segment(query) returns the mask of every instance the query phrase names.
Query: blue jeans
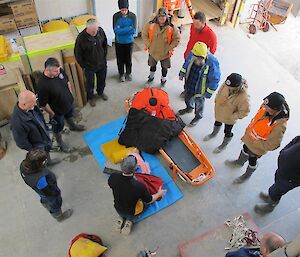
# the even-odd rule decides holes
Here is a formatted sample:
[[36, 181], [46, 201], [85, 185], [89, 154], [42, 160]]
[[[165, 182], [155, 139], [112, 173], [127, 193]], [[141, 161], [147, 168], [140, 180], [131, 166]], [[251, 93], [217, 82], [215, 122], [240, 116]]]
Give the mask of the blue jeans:
[[86, 86], [87, 100], [92, 99], [94, 96], [95, 74], [96, 74], [97, 82], [97, 86], [96, 90], [98, 95], [102, 95], [105, 87], [106, 78], [107, 70], [107, 66], [95, 71], [84, 69], [84, 72], [86, 80]]
[[56, 213], [60, 211], [61, 209], [62, 203], [62, 199], [60, 194], [56, 196], [46, 196], [40, 195], [40, 202], [45, 205], [46, 205], [50, 213]]
[[194, 109], [195, 107], [195, 116], [200, 116], [201, 118], [203, 117], [203, 113], [205, 101], [205, 97], [203, 96], [199, 97], [195, 97], [193, 94], [189, 94], [186, 90], [185, 95], [185, 101], [187, 108]]
[[51, 119], [50, 122], [52, 126], [52, 130], [54, 133], [58, 133], [62, 131], [64, 127], [64, 121], [65, 117], [67, 119], [73, 117], [74, 108], [73, 105], [70, 111], [69, 111], [64, 115], [59, 115], [55, 114]]

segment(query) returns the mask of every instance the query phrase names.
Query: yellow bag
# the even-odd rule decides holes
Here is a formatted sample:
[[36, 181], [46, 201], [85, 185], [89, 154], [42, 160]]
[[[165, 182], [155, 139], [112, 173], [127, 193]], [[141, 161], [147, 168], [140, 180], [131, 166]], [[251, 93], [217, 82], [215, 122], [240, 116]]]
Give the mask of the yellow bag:
[[140, 198], [137, 203], [135, 208], [135, 212], [134, 215], [138, 215], [138, 214], [142, 213], [142, 212], [144, 208], [144, 204], [142, 200]]
[[125, 146], [119, 144], [118, 142], [118, 138], [115, 139], [102, 145], [101, 148], [104, 154], [108, 159], [109, 160], [114, 163], [118, 163], [122, 161], [123, 159], [129, 155], [129, 153], [133, 152], [135, 148], [133, 147], [126, 148]]
[[96, 257], [100, 256], [103, 252], [107, 250], [107, 248], [86, 238], [80, 238], [74, 242], [70, 250], [70, 255], [73, 257]]

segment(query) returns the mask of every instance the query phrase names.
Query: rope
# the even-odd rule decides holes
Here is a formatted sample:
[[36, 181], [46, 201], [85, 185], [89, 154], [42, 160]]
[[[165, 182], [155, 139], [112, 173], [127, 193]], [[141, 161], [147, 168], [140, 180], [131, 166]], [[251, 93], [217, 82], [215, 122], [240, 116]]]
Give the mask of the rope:
[[231, 237], [229, 241], [229, 246], [225, 248], [225, 250], [229, 250], [233, 248], [239, 248], [247, 246], [259, 246], [259, 240], [257, 234], [257, 232], [247, 227], [246, 222], [243, 216], [239, 215], [240, 216], [236, 216], [233, 220], [228, 220], [224, 223], [232, 230], [232, 234]]

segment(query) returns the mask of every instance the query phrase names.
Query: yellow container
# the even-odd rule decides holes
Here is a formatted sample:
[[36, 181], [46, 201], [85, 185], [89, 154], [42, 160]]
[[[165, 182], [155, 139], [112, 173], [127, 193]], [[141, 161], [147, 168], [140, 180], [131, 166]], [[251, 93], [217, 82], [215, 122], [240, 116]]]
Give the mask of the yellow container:
[[8, 44], [6, 38], [2, 35], [0, 35], [0, 60], [1, 62], [6, 61], [11, 54], [12, 52], [10, 45]]
[[69, 24], [66, 22], [62, 20], [54, 20], [49, 22], [48, 22], [42, 26], [43, 30], [43, 32], [50, 32], [62, 30], [69, 29]]
[[92, 15], [80, 15], [82, 16], [78, 16], [72, 19], [70, 23], [71, 24], [75, 26], [79, 26], [86, 25], [87, 20], [91, 19], [92, 18], [96, 19], [97, 21], [97, 17]]

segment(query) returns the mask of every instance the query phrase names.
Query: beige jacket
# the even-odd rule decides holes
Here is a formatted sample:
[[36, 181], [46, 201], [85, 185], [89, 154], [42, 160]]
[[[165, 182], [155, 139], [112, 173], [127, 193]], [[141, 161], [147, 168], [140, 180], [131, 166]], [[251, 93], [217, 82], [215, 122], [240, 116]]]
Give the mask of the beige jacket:
[[286, 130], [288, 118], [281, 118], [276, 121], [278, 125], [274, 127], [270, 133], [268, 139], [263, 141], [264, 140], [253, 140], [248, 134], [246, 129], [246, 131], [244, 135], [241, 139], [244, 144], [254, 153], [259, 156], [266, 154], [268, 151], [272, 151], [280, 147], [281, 141], [282, 143], [283, 136]]
[[244, 82], [240, 90], [229, 96], [229, 89], [224, 82], [218, 92], [215, 98], [215, 120], [226, 124], [231, 125], [235, 124], [238, 119], [242, 119], [248, 115], [250, 111], [249, 95], [247, 93], [247, 89], [248, 87], [245, 79]]
[[142, 38], [146, 46], [149, 50], [149, 54], [157, 61], [163, 60], [168, 58], [169, 56], [169, 52], [176, 47], [177, 47], [180, 41], [180, 36], [179, 31], [174, 25], [173, 28], [172, 39], [170, 45], [168, 43], [167, 31], [167, 27], [171, 25], [166, 25], [161, 31], [159, 27], [159, 26], [156, 22], [153, 34], [153, 38], [151, 43], [150, 45], [149, 32], [149, 23], [147, 23], [144, 27], [142, 31]]

